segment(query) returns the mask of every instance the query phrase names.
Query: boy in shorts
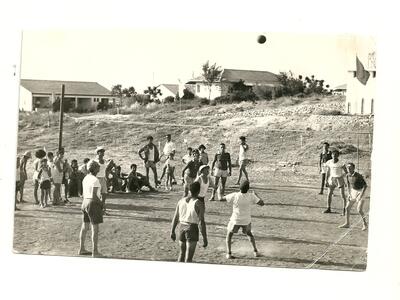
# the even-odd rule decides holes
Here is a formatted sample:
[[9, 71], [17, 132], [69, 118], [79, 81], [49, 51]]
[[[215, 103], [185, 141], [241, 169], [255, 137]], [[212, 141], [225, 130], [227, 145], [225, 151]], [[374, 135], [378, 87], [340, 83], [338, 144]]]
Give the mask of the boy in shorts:
[[231, 259], [235, 258], [231, 252], [231, 246], [233, 234], [238, 232], [240, 228], [244, 234], [246, 234], [253, 248], [254, 256], [257, 257], [259, 256], [254, 237], [251, 230], [251, 205], [256, 204], [262, 206], [265, 204], [255, 193], [248, 193], [250, 186], [248, 180], [241, 182], [240, 187], [240, 192], [231, 193], [223, 197], [222, 200], [229, 202], [233, 204], [233, 212], [227, 227], [226, 245], [227, 251], [226, 258]]
[[240, 185], [240, 183], [242, 176], [242, 172], [245, 176], [247, 181], [249, 181], [248, 174], [246, 169], [246, 165], [247, 167], [249, 161], [248, 156], [248, 151], [249, 147], [246, 142], [246, 138], [243, 136], [242, 136], [238, 139], [240, 139], [239, 152], [239, 176], [236, 185]]
[[178, 237], [180, 248], [178, 262], [192, 262], [196, 247], [199, 240], [199, 226], [203, 239], [203, 247], [207, 247], [208, 244], [206, 228], [206, 224], [204, 218], [204, 207], [200, 203], [198, 199], [198, 195], [200, 191], [200, 182], [195, 182], [190, 185], [190, 194], [186, 197], [182, 198], [177, 204], [171, 227], [171, 232], [170, 237], [175, 242], [176, 238], [175, 230], [179, 222], [180, 228]]
[[319, 162], [319, 169], [321, 176], [321, 188], [319, 194], [322, 195], [325, 186], [326, 176], [327, 169], [326, 162], [332, 159], [332, 153], [329, 149], [329, 143], [325, 142], [323, 144], [322, 152], [320, 153]]
[[160, 160], [159, 153], [157, 146], [153, 143], [153, 139], [152, 135], [147, 137], [147, 142], [148, 142], [145, 146], [140, 149], [138, 153], [140, 158], [144, 161], [146, 172], [146, 176], [150, 182], [149, 173], [150, 168], [153, 172], [155, 185], [156, 189], [161, 183], [158, 179], [157, 172], [157, 164]]
[[[92, 257], [102, 257], [98, 250], [98, 244], [99, 224], [103, 223], [103, 203], [101, 200], [101, 184], [99, 180], [96, 176], [100, 169], [100, 165], [96, 161], [92, 160], [88, 164], [88, 168], [89, 174], [83, 179], [83, 200], [81, 209], [83, 214], [83, 220], [80, 235], [80, 247], [78, 255], [88, 255], [92, 254]], [[91, 225], [92, 237], [92, 252], [87, 251], [84, 246], [87, 231], [89, 230], [89, 224]]]
[[368, 228], [365, 218], [366, 218], [362, 208], [363, 208], [364, 201], [363, 197], [366, 189], [367, 189], [367, 185], [362, 175], [355, 171], [355, 165], [351, 162], [346, 165], [348, 172], [346, 176], [346, 182], [348, 190], [348, 201], [346, 206], [346, 210], [345, 214], [346, 218], [346, 222], [342, 225], [339, 226], [339, 228], [350, 228], [350, 212], [353, 205], [357, 202], [357, 210], [362, 219], [363, 225], [362, 230], [364, 231]]
[[331, 208], [332, 196], [334, 191], [336, 187], [340, 189], [341, 196], [343, 201], [343, 211], [342, 216], [345, 216], [346, 201], [344, 189], [345, 184], [344, 180], [343, 175], [347, 173], [347, 170], [343, 163], [339, 162], [339, 151], [335, 149], [332, 153], [333, 158], [326, 163], [327, 169], [327, 175], [326, 173], [327, 182], [326, 184], [329, 189], [327, 197], [327, 209], [322, 213], [331, 213]]
[[182, 170], [182, 178], [184, 186], [184, 196], [185, 198], [188, 194], [189, 190], [189, 186], [193, 183], [196, 178], [198, 174], [199, 169], [202, 164], [200, 160], [199, 150], [195, 149], [192, 152], [192, 157], [193, 157]]
[[225, 144], [221, 142], [219, 151], [215, 156], [210, 170], [214, 170], [215, 181], [215, 185], [213, 189], [211, 197], [208, 201], [214, 201], [215, 199], [215, 194], [219, 186], [219, 181], [221, 177], [221, 183], [222, 185], [221, 190], [221, 194], [224, 195], [227, 178], [229, 175], [230, 177], [232, 172], [231, 159], [229, 152], [225, 152]]

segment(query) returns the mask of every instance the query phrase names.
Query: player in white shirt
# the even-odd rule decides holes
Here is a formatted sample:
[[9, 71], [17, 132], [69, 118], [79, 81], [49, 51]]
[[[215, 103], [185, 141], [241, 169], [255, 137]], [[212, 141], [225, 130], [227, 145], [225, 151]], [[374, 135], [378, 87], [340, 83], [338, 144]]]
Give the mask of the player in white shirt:
[[[165, 161], [168, 160], [169, 155], [172, 153], [175, 155], [176, 150], [174, 141], [173, 143], [171, 139], [171, 134], [167, 134], [166, 137], [167, 140], [165, 144], [163, 149], [163, 153], [160, 159], [163, 157], [165, 157]], [[166, 173], [167, 169], [167, 164], [165, 163], [163, 167], [163, 171], [161, 177], [160, 176], [160, 181], [162, 181], [162, 179]], [[176, 181], [174, 173], [172, 179], [172, 184], [176, 184]]]
[[246, 138], [243, 136], [242, 136], [238, 139], [240, 139], [239, 152], [239, 160], [238, 158], [239, 166], [239, 176], [236, 185], [239, 185], [242, 177], [242, 172], [245, 176], [247, 181], [249, 181], [248, 174], [246, 168], [249, 162], [248, 155], [248, 151], [249, 147], [246, 142]]
[[173, 181], [175, 177], [174, 176], [174, 172], [176, 164], [176, 161], [174, 157], [174, 152], [171, 152], [168, 156], [168, 157], [165, 163], [166, 173], [167, 174], [165, 188], [166, 186], [166, 189], [171, 191], [172, 189]]
[[[98, 250], [98, 244], [99, 224], [103, 222], [103, 204], [101, 200], [101, 184], [99, 180], [96, 176], [100, 169], [100, 165], [96, 161], [92, 160], [88, 164], [89, 175], [88, 173], [83, 180], [83, 200], [81, 209], [83, 214], [83, 220], [80, 235], [80, 248], [78, 254], [81, 255], [87, 255], [92, 254], [92, 257], [102, 257]], [[87, 251], [84, 245], [87, 231], [89, 230], [89, 224], [91, 225], [92, 237], [92, 252]]]
[[226, 259], [233, 259], [231, 251], [231, 246], [233, 234], [238, 232], [241, 227], [243, 233], [247, 235], [248, 238], [252, 245], [255, 257], [259, 256], [254, 237], [251, 230], [251, 205], [256, 204], [262, 206], [265, 204], [254, 192], [248, 193], [250, 186], [248, 181], [243, 181], [240, 185], [240, 192], [231, 193], [223, 197], [221, 201], [226, 201], [233, 204], [233, 212], [227, 227], [226, 246], [227, 250]]
[[339, 160], [339, 150], [332, 150], [332, 159], [326, 162], [327, 173], [326, 174], [326, 184], [328, 188], [327, 203], [327, 209], [322, 213], [331, 213], [331, 208], [332, 196], [334, 191], [336, 187], [340, 189], [341, 196], [343, 201], [343, 205], [342, 216], [346, 215], [345, 214], [346, 208], [346, 200], [344, 188], [345, 187], [344, 176], [347, 172], [346, 166], [341, 162]]
[[179, 234], [178, 237], [180, 248], [178, 260], [180, 262], [192, 262], [196, 247], [199, 240], [199, 227], [200, 227], [203, 240], [203, 247], [207, 247], [208, 243], [207, 236], [205, 219], [204, 218], [204, 207], [200, 203], [198, 196], [200, 189], [200, 185], [197, 181], [190, 185], [190, 194], [186, 197], [182, 198], [177, 204], [171, 227], [170, 237], [174, 242], [176, 239], [175, 231], [178, 224], [180, 224]]

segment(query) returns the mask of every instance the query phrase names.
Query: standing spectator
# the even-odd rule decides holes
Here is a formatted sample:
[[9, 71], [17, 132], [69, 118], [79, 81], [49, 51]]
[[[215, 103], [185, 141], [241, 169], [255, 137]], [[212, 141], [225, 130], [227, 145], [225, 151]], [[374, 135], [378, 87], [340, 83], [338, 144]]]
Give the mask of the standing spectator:
[[321, 176], [321, 188], [319, 194], [322, 195], [323, 193], [326, 181], [327, 166], [326, 165], [327, 161], [331, 160], [332, 158], [332, 153], [329, 149], [329, 143], [325, 142], [323, 144], [322, 152], [320, 153], [319, 162], [319, 169]]
[[208, 165], [209, 161], [208, 154], [205, 152], [206, 148], [202, 143], [198, 148], [200, 152], [200, 161], [201, 161], [203, 165]]
[[69, 188], [69, 180], [71, 172], [71, 167], [67, 159], [64, 160], [63, 171], [63, 176], [62, 183], [64, 186], [64, 194], [65, 198], [64, 203], [70, 203], [69, 198], [68, 200]]
[[192, 151], [193, 151], [192, 147], [188, 147], [187, 150], [187, 154], [182, 157], [182, 163], [186, 166], [189, 162], [190, 161], [192, 160]]
[[[101, 195], [101, 184], [97, 176], [101, 166], [95, 161], [93, 160], [88, 163], [88, 168], [89, 174], [83, 179], [83, 199], [82, 206], [83, 220], [80, 232], [80, 247], [78, 255], [88, 255], [92, 254], [92, 257], [102, 257], [98, 250], [98, 244], [99, 224], [103, 223], [103, 203], [100, 199]], [[92, 237], [92, 252], [87, 251], [85, 248], [85, 242], [86, 234], [89, 229], [89, 224], [91, 225]]]
[[153, 137], [148, 135], [147, 140], [148, 144], [141, 148], [138, 153], [140, 157], [144, 162], [146, 171], [146, 176], [150, 182], [149, 173], [149, 169], [153, 170], [155, 186], [158, 187], [161, 182], [159, 181], [158, 181], [156, 164], [160, 161], [159, 155], [159, 151], [157, 147], [153, 142]]
[[107, 164], [104, 158], [105, 151], [104, 147], [101, 147], [101, 146], [96, 148], [95, 152], [97, 156], [94, 160], [95, 161], [99, 164], [99, 170], [96, 175], [101, 185], [101, 189], [100, 189], [102, 205], [105, 215], [106, 213], [106, 208], [105, 203], [107, 195], [108, 190], [107, 188], [107, 184], [106, 180], [107, 174], [106, 175]]
[[53, 204], [54, 206], [62, 204], [61, 203], [62, 198], [61, 195], [61, 186], [63, 177], [64, 163], [64, 148], [60, 148], [56, 153], [56, 156], [54, 160], [54, 166], [52, 170], [52, 175], [54, 187], [53, 196]]
[[[48, 168], [49, 166], [50, 170], [53, 170], [54, 168], [54, 156], [53, 152], [47, 152], [47, 160]], [[49, 197], [49, 201], [52, 202], [52, 197], [51, 188], [50, 186]]]
[[247, 143], [246, 142], [246, 138], [243, 136], [242, 136], [238, 139], [240, 139], [239, 152], [239, 176], [236, 185], [240, 185], [240, 182], [242, 177], [242, 173], [245, 175], [246, 179], [246, 181], [249, 181], [248, 174], [246, 169], [246, 165], [247, 167], [249, 161], [248, 156], [248, 151], [249, 147]]
[[79, 194], [81, 194], [80, 185], [80, 174], [77, 160], [75, 159], [74, 158], [71, 162], [71, 170], [68, 181], [68, 191], [69, 197], [79, 197]]
[[[176, 152], [175, 143], [171, 141], [171, 134], [167, 134], [166, 137], [167, 140], [164, 146], [163, 151], [162, 157], [166, 157], [166, 161], [170, 156], [170, 155], [172, 152], [174, 156]], [[160, 181], [161, 181], [165, 174], [168, 167], [166, 164], [164, 164], [163, 169], [162, 176], [161, 174]], [[176, 184], [176, 180], [174, 174], [172, 174], [172, 184]]]
[[34, 197], [36, 206], [37, 205], [39, 204], [38, 196], [39, 182], [38, 177], [41, 161], [46, 155], [46, 153], [44, 150], [40, 149], [35, 152], [35, 156], [36, 158], [33, 164], [34, 169], [33, 174], [34, 195]]
[[20, 160], [19, 166], [20, 176], [19, 190], [20, 194], [20, 198], [19, 202], [21, 203], [26, 202], [23, 200], [24, 188], [25, 182], [27, 179], [26, 165], [28, 160], [31, 159], [32, 156], [30, 151], [26, 151]]
[[41, 190], [41, 194], [40, 207], [43, 208], [47, 207], [49, 198], [51, 183], [51, 170], [48, 165], [47, 160], [46, 158], [42, 158], [40, 161], [40, 165], [39, 172], [37, 178]]
[[[214, 172], [215, 180], [215, 185], [213, 189], [211, 197], [208, 201], [214, 201], [216, 192], [219, 187], [219, 180], [221, 179], [222, 186], [220, 190], [220, 194], [224, 196], [227, 177], [231, 175], [231, 157], [229, 153], [225, 151], [225, 144], [221, 142], [219, 152], [215, 156], [211, 168]], [[221, 198], [219, 194], [219, 199]]]

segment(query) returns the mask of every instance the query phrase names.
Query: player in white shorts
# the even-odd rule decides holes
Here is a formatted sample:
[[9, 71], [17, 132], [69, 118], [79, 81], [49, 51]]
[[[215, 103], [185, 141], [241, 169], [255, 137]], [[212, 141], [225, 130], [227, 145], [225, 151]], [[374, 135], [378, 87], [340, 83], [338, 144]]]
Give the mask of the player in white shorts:
[[246, 168], [249, 162], [248, 155], [248, 151], [249, 147], [246, 142], [246, 138], [243, 136], [242, 136], [238, 139], [240, 139], [239, 152], [239, 176], [236, 185], [239, 185], [242, 177], [242, 173], [244, 174], [247, 181], [249, 181], [248, 174]]
[[339, 151], [335, 150], [332, 153], [333, 158], [326, 162], [327, 172], [326, 176], [327, 180], [327, 186], [329, 190], [327, 197], [327, 209], [322, 213], [331, 213], [331, 208], [332, 196], [334, 191], [336, 187], [340, 189], [341, 196], [343, 201], [343, 211], [342, 215], [345, 216], [346, 204], [346, 200], [344, 188], [345, 184], [343, 176], [347, 173], [347, 170], [343, 163], [339, 161]]
[[231, 202], [233, 206], [233, 210], [232, 215], [228, 224], [227, 230], [226, 243], [227, 252], [226, 257], [228, 259], [233, 259], [231, 251], [231, 246], [233, 234], [238, 232], [239, 229], [242, 229], [242, 232], [247, 235], [248, 238], [252, 245], [255, 257], [259, 256], [254, 237], [251, 230], [251, 205], [256, 204], [262, 206], [265, 204], [255, 193], [248, 193], [250, 186], [248, 181], [243, 181], [240, 185], [240, 191], [233, 193], [227, 195], [222, 198], [223, 201]]
[[355, 166], [353, 163], [349, 163], [346, 165], [348, 172], [346, 178], [346, 182], [348, 190], [348, 201], [346, 207], [346, 212], [345, 214], [346, 218], [346, 222], [338, 228], [350, 228], [350, 212], [353, 204], [357, 203], [357, 210], [362, 219], [363, 225], [362, 229], [363, 231], [367, 229], [367, 224], [365, 215], [363, 211], [363, 207], [364, 201], [363, 196], [367, 187], [367, 185], [362, 175], [355, 171]]

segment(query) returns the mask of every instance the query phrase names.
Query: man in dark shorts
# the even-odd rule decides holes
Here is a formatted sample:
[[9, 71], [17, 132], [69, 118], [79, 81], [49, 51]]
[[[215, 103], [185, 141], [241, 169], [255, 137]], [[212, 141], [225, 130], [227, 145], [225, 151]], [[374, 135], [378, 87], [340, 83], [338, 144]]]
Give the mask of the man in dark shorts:
[[153, 137], [148, 135], [147, 140], [148, 144], [141, 148], [138, 153], [140, 157], [144, 162], [146, 170], [146, 176], [150, 182], [149, 173], [149, 169], [152, 169], [154, 177], [155, 187], [159, 187], [157, 186], [162, 183], [158, 180], [156, 164], [160, 161], [160, 158], [159, 151], [155, 144], [153, 144]]
[[[98, 244], [99, 224], [103, 223], [103, 204], [101, 199], [101, 184], [99, 180], [96, 176], [100, 169], [100, 165], [96, 161], [92, 160], [88, 164], [88, 168], [89, 174], [83, 179], [83, 199], [82, 206], [83, 220], [80, 235], [80, 248], [78, 254], [81, 255], [92, 255], [92, 257], [99, 257], [103, 256], [98, 252]], [[89, 230], [89, 224], [91, 225], [92, 237], [92, 252], [87, 251], [84, 245], [87, 231]]]
[[221, 177], [221, 185], [222, 183], [221, 191], [221, 195], [224, 195], [227, 178], [229, 176], [231, 176], [232, 172], [231, 157], [229, 153], [225, 151], [225, 144], [221, 142], [219, 152], [215, 156], [211, 168], [214, 172], [215, 180], [215, 184], [212, 193], [211, 197], [209, 201], [215, 201], [215, 194], [219, 186], [219, 181]]
[[197, 177], [199, 169], [202, 164], [200, 160], [200, 155], [198, 150], [194, 149], [192, 152], [192, 158], [182, 170], [182, 176], [184, 187], [184, 196], [185, 198], [188, 194], [189, 190], [189, 186], [194, 182]]
[[207, 247], [208, 243], [207, 236], [205, 219], [204, 218], [204, 206], [199, 203], [198, 196], [200, 189], [200, 182], [195, 182], [190, 185], [190, 195], [183, 198], [178, 202], [171, 226], [171, 232], [170, 237], [175, 242], [176, 238], [175, 230], [179, 222], [180, 228], [178, 237], [180, 248], [178, 262], [192, 262], [197, 243], [199, 240], [199, 225], [203, 239], [203, 247]]

